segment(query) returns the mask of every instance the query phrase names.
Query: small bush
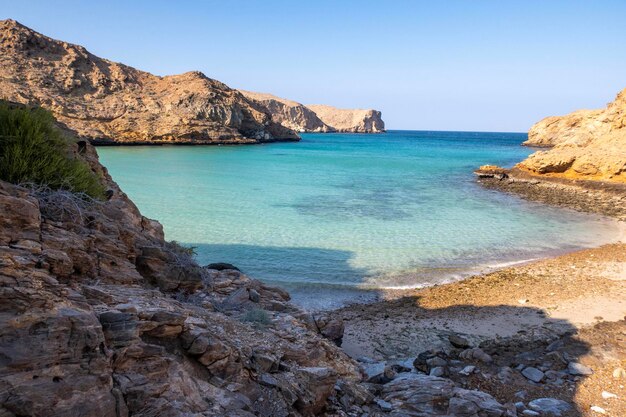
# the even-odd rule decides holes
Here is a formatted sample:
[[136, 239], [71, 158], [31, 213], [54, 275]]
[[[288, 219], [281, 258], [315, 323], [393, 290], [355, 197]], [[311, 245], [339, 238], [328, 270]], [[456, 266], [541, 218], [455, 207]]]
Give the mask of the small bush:
[[271, 324], [271, 320], [269, 314], [265, 310], [257, 308], [253, 308], [245, 312], [241, 318], [241, 321], [246, 322], [252, 323], [256, 327], [261, 328], [265, 328]]
[[79, 193], [83, 193], [93, 198], [102, 199], [105, 191], [104, 187], [97, 175], [91, 170], [87, 163], [72, 156], [70, 149], [70, 143], [55, 125], [54, 117], [48, 112], [40, 108], [33, 109], [10, 105], [0, 100], [0, 179], [16, 184], [28, 183], [46, 186], [54, 190], [59, 189]]

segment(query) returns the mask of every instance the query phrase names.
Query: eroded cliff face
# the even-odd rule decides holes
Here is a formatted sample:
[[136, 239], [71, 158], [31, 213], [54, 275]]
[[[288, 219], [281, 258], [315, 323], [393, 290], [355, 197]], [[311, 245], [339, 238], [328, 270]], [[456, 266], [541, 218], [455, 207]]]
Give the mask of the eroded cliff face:
[[12, 20], [0, 21], [0, 98], [26, 104], [39, 105], [51, 111], [57, 119], [82, 137], [100, 143], [252, 143], [280, 140], [297, 140], [298, 136], [294, 131], [274, 122], [264, 110], [221, 82], [209, 78], [199, 72], [190, 72], [179, 75], [161, 77], [97, 57], [82, 47], [46, 37]]
[[327, 125], [310, 109], [300, 103], [290, 100], [284, 99], [268, 94], [239, 90], [243, 95], [261, 104], [272, 117], [272, 120], [298, 132], [332, 132], [337, 130], [332, 127]]
[[285, 99], [268, 94], [245, 91], [239, 91], [245, 96], [261, 105], [265, 112], [271, 114], [272, 120], [298, 132], [325, 132], [366, 133], [379, 133], [385, 131], [384, 124], [380, 111], [372, 110], [348, 109], [339, 109], [331, 106], [321, 105], [306, 105], [290, 100]]
[[342, 132], [367, 133], [377, 133], [384, 132], [385, 128], [381, 112], [376, 110], [366, 109], [339, 109], [335, 107], [324, 105], [307, 105], [325, 124], [332, 126], [335, 131]]
[[519, 168], [534, 174], [575, 179], [604, 180], [615, 182], [626, 182], [626, 89], [619, 93], [614, 101], [608, 104], [607, 109], [597, 110], [581, 110], [565, 116], [547, 118], [534, 125], [529, 132], [529, 140], [524, 144], [532, 146], [547, 146], [551, 149], [534, 153], [524, 161], [518, 164]]

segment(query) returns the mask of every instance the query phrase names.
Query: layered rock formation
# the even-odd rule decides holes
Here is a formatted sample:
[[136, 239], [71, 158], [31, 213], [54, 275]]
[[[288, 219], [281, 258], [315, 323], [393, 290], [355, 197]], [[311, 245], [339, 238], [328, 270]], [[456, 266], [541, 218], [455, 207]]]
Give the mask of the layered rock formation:
[[381, 117], [381, 112], [375, 110], [343, 109], [322, 105], [304, 105], [294, 101], [281, 98], [269, 94], [241, 91], [246, 97], [259, 103], [272, 116], [272, 120], [298, 132], [335, 132], [358, 133], [379, 133], [385, 131], [384, 123]]
[[565, 116], [547, 118], [539, 122], [531, 128], [526, 145], [553, 147], [549, 150], [537, 152], [524, 161], [518, 164], [519, 168], [534, 174], [572, 179], [604, 180], [614, 182], [626, 182], [626, 89], [619, 93], [614, 101], [608, 104], [607, 108], [602, 110], [581, 110]]
[[310, 109], [302, 104], [294, 101], [280, 98], [270, 94], [252, 92], [248, 91], [240, 90], [243, 95], [261, 104], [272, 116], [272, 120], [298, 132], [330, 132], [337, 131], [332, 127], [327, 125]]
[[199, 72], [190, 72], [179, 75], [161, 77], [94, 56], [83, 47], [48, 38], [12, 20], [0, 21], [0, 98], [26, 104], [39, 105], [53, 112], [57, 119], [80, 136], [98, 143], [255, 143], [279, 140], [298, 140], [297, 134], [272, 120], [262, 107], [220, 82], [209, 78]]
[[323, 105], [308, 105], [307, 107], [310, 109], [326, 124], [333, 127], [336, 131], [341, 132], [370, 133], [379, 133], [385, 131], [384, 123], [381, 117], [381, 112], [376, 110], [367, 109], [339, 109], [331, 106]]

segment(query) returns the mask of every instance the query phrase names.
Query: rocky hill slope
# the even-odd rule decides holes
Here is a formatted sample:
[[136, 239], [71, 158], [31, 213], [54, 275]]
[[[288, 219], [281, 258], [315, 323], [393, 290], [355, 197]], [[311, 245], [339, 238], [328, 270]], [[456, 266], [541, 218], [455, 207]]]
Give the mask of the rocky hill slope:
[[82, 47], [46, 37], [12, 20], [0, 21], [0, 98], [16, 102], [41, 106], [53, 112], [56, 118], [81, 137], [100, 143], [254, 143], [281, 140], [297, 140], [298, 136], [294, 131], [272, 121], [264, 109], [235, 90], [198, 72], [161, 77], [95, 56]]
[[537, 152], [518, 165], [519, 168], [534, 174], [572, 179], [601, 180], [616, 182], [626, 182], [626, 89], [619, 93], [614, 101], [608, 104], [607, 108], [600, 110], [581, 110], [565, 116], [546, 118], [534, 125], [529, 132], [529, 138], [525, 145], [553, 147], [549, 150]]
[[306, 105], [269, 94], [244, 91], [240, 91], [245, 96], [261, 104], [266, 111], [272, 116], [273, 121], [299, 132], [335, 132], [358, 133], [379, 133], [385, 131], [384, 123], [381, 116], [381, 112], [376, 110], [346, 109], [339, 109], [331, 106], [321, 105]]

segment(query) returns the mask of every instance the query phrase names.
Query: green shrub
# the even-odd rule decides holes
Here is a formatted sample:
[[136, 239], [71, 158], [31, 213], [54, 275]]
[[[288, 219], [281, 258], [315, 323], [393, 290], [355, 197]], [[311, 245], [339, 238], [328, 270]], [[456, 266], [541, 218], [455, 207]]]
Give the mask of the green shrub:
[[241, 321], [246, 322], [252, 323], [253, 326], [259, 328], [265, 328], [271, 324], [271, 320], [268, 312], [262, 309], [258, 308], [253, 308], [245, 312], [241, 318]]
[[63, 136], [60, 130], [56, 127], [54, 118], [50, 113], [40, 108], [31, 109], [19, 106], [12, 106], [5, 102], [0, 101], [0, 179], [16, 184], [33, 184], [80, 193], [99, 199], [103, 198], [105, 189], [99, 178], [90, 168], [87, 163], [72, 156], [70, 147], [71, 142]]

